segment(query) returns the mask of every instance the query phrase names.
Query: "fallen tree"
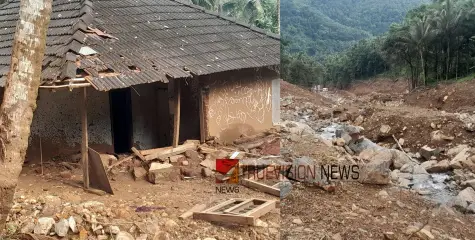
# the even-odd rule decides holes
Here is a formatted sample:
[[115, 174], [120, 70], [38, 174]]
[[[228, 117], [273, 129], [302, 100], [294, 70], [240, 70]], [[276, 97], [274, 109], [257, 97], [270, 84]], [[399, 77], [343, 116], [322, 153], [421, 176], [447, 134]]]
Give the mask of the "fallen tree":
[[52, 4], [52, 0], [21, 0], [20, 5], [20, 13], [13, 44], [10, 70], [6, 81], [3, 101], [0, 107], [0, 231], [4, 229], [6, 219], [11, 208], [13, 201], [15, 190], [25, 157], [28, 144], [28, 139], [30, 135], [30, 128], [36, 104], [42, 69], [42, 63], [44, 55], [47, 28], [50, 19]]

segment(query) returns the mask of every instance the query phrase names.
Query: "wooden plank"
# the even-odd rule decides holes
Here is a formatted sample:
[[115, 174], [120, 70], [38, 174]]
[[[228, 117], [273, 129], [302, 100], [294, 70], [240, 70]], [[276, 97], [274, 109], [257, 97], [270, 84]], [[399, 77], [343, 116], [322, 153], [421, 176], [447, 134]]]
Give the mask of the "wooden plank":
[[89, 173], [88, 152], [88, 131], [87, 127], [88, 123], [87, 118], [87, 94], [86, 89], [88, 88], [83, 88], [83, 92], [81, 102], [81, 117], [82, 135], [81, 152], [82, 160], [83, 176], [83, 180], [84, 188], [87, 189], [89, 188]]
[[135, 155], [141, 159], [143, 161], [145, 161], [145, 157], [139, 152], [141, 151], [139, 151], [134, 147], [131, 148], [131, 149]]
[[205, 115], [203, 104], [204, 106], [203, 97], [203, 92], [200, 86], [199, 93], [199, 107], [200, 133], [200, 139], [201, 143], [204, 143], [206, 140], [206, 132], [205, 123], [205, 119], [206, 113]]
[[214, 212], [228, 205], [230, 205], [237, 202], [243, 202], [246, 200], [244, 199], [232, 199], [225, 201], [219, 204], [207, 209], [201, 212], [207, 212], [209, 213]]
[[101, 190], [108, 193], [113, 194], [113, 191], [108, 178], [103, 164], [101, 160], [100, 154], [94, 150], [90, 148], [88, 148], [88, 154], [90, 166], [89, 170], [90, 182], [90, 186], [93, 188]]
[[255, 180], [246, 179], [242, 179], [241, 182], [241, 184], [247, 187], [256, 189], [262, 192], [263, 192], [276, 196], [280, 197], [280, 189], [275, 187], [266, 185], [262, 183], [254, 181]]
[[197, 204], [187, 211], [181, 215], [180, 214], [179, 219], [185, 219], [190, 217], [193, 216], [194, 211], [195, 212], [199, 212], [202, 211], [206, 209], [206, 204]]
[[175, 80], [175, 96], [174, 94], [175, 99], [175, 103], [174, 122], [173, 141], [172, 145], [173, 147], [177, 147], [179, 142], [180, 120], [180, 113], [181, 105], [180, 107], [181, 101], [181, 83], [179, 80]]
[[233, 210], [234, 211], [245, 208], [246, 207], [253, 204], [253, 200], [251, 199], [249, 199], [236, 205], [223, 211], [223, 213], [232, 214], [233, 214]]
[[157, 149], [144, 157], [145, 160], [148, 161], [158, 158], [163, 157], [168, 157], [179, 154], [183, 153], [188, 150], [196, 150], [198, 145], [194, 142], [186, 142], [182, 145], [178, 145], [177, 147], [167, 148]]
[[244, 215], [248, 216], [252, 216], [256, 218], [258, 218], [266, 214], [276, 208], [276, 201], [272, 200], [267, 200], [253, 199], [256, 201], [264, 201], [264, 203], [244, 214]]
[[253, 216], [235, 215], [222, 214], [216, 213], [200, 212], [196, 212], [192, 214], [194, 219], [198, 219], [205, 220], [211, 222], [232, 223], [244, 225], [255, 225], [255, 220], [256, 220]]
[[107, 171], [109, 171], [114, 167], [118, 166], [123, 163], [127, 161], [131, 160], [136, 156], [132, 155], [130, 156], [129, 156], [116, 162], [108, 167]]

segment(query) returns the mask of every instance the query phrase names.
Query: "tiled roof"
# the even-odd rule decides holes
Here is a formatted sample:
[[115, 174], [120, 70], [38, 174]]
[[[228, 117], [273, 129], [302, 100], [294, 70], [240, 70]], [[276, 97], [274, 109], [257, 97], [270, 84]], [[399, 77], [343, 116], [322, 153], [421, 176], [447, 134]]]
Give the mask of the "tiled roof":
[[[167, 82], [169, 78], [177, 78], [208, 74], [225, 71], [279, 65], [280, 61], [280, 42], [278, 36], [264, 33], [262, 30], [239, 24], [229, 19], [222, 17], [196, 6], [172, 0], [102, 0], [93, 2], [81, 0], [53, 0], [53, 13], [48, 32], [47, 47], [44, 63], [43, 81], [48, 84], [56, 80], [76, 77], [77, 66], [88, 74], [87, 78], [97, 90], [107, 90], [126, 87], [137, 84], [159, 81]], [[9, 68], [12, 41], [18, 13], [19, 1], [13, 0], [0, 7], [0, 76], [5, 76]], [[92, 50], [87, 54], [84, 50]]]

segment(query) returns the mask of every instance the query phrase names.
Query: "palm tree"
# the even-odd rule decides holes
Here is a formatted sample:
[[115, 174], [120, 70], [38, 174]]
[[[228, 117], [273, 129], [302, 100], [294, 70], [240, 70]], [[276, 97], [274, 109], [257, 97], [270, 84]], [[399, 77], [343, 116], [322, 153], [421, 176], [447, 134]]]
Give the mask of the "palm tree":
[[446, 46], [446, 81], [448, 80], [450, 64], [450, 50], [451, 40], [453, 35], [456, 31], [459, 24], [459, 20], [461, 19], [462, 13], [461, 11], [456, 12], [450, 0], [446, 0], [443, 4], [443, 9], [440, 10], [436, 19], [437, 25], [446, 40], [447, 45]]
[[431, 40], [436, 36], [436, 32], [433, 27], [428, 17], [424, 15], [424, 17], [416, 19], [410, 27], [408, 32], [403, 36], [399, 39], [404, 43], [405, 43], [407, 48], [412, 48], [416, 49], [418, 53], [420, 58], [422, 71], [423, 85], [426, 85], [426, 58], [427, 48]]

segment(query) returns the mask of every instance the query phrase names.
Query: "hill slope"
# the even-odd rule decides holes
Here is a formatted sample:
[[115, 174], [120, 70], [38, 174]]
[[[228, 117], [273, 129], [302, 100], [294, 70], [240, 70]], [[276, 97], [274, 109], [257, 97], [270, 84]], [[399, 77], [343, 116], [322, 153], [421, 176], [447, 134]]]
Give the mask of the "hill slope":
[[290, 42], [287, 48], [290, 52], [303, 51], [310, 55], [314, 55], [321, 59], [326, 55], [342, 51], [361, 39], [384, 33], [392, 22], [401, 22], [407, 11], [424, 3], [429, 2], [429, 0], [320, 0], [283, 0], [281, 3], [281, 34], [283, 39]]

